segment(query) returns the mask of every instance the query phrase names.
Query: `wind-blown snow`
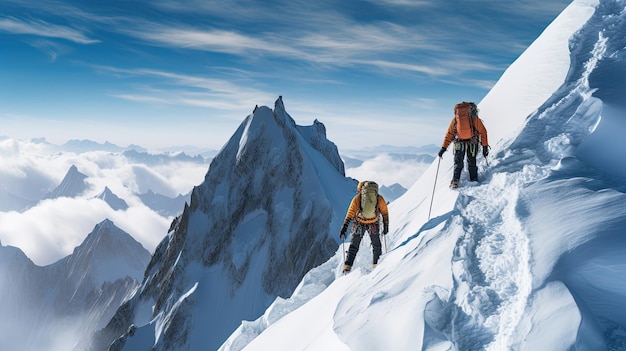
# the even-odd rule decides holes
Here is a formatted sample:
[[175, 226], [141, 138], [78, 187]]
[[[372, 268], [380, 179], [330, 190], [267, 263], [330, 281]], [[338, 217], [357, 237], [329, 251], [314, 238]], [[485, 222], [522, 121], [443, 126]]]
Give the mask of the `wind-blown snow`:
[[369, 266], [369, 244], [362, 245], [353, 271], [345, 276], [339, 272], [345, 248], [340, 246], [334, 258], [309, 272], [289, 299], [277, 299], [261, 318], [244, 322], [220, 350], [572, 350], [626, 350], [626, 313], [622, 306], [626, 298], [626, 241], [623, 235], [626, 229], [626, 175], [621, 160], [625, 151], [620, 137], [624, 132], [626, 53], [626, 4], [622, 1], [606, 0], [598, 1], [574, 1], [509, 69], [478, 106], [490, 134], [493, 149], [488, 161], [480, 160], [480, 184], [470, 184], [463, 174], [459, 191], [448, 190], [453, 158], [447, 153], [441, 161], [436, 160], [412, 188], [390, 205], [391, 231], [387, 238], [387, 251], [374, 271]]
[[119, 306], [137, 287], [150, 256], [149, 252], [145, 249], [127, 233], [118, 228], [109, 220], [105, 220], [96, 226], [80, 246], [76, 247], [72, 254], [50, 265], [37, 267], [19, 248], [0, 245], [0, 350], [84, 350], [92, 332], [103, 327], [111, 317]]

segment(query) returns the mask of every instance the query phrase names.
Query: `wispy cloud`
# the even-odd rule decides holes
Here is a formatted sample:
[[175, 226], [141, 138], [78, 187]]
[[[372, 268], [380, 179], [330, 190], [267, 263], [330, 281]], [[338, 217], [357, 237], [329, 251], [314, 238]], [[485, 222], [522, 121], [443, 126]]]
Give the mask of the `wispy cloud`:
[[[335, 22], [323, 31], [319, 31], [317, 25], [311, 29], [301, 28], [279, 33], [273, 32], [248, 33], [210, 28], [203, 29], [189, 28], [184, 25], [171, 26], [145, 22], [139, 26], [125, 30], [125, 33], [155, 45], [179, 49], [195, 50], [236, 55], [245, 60], [257, 60], [261, 57], [285, 59], [294, 62], [308, 63], [313, 66], [325, 65], [339, 67], [355, 66], [356, 65], [396, 71], [405, 71], [437, 76], [451, 74], [450, 69], [443, 65], [430, 60], [420, 64], [412, 58], [416, 52], [429, 52], [429, 55], [420, 55], [424, 58], [430, 56], [443, 56], [446, 50], [444, 46], [438, 45], [432, 40], [416, 32], [414, 28], [404, 27], [388, 23], [380, 23], [376, 25], [362, 25]], [[486, 64], [478, 66], [475, 59], [468, 58], [465, 68], [472, 64], [474, 69], [488, 68]], [[403, 62], [396, 61], [402, 56], [406, 57]], [[396, 57], [388, 61], [389, 57]]]
[[162, 45], [168, 47], [218, 52], [232, 54], [243, 54], [256, 51], [267, 52], [285, 53], [291, 50], [287, 47], [273, 44], [262, 39], [243, 34], [232, 30], [227, 30], [211, 28], [201, 30], [182, 25], [163, 25], [156, 23], [148, 22], [144, 22], [135, 28], [120, 29], [128, 35], [136, 37], [156, 45]]
[[41, 20], [21, 20], [16, 18], [6, 17], [4, 18], [0, 18], [0, 31], [8, 32], [12, 34], [27, 35], [62, 39], [81, 44], [93, 44], [101, 41], [94, 39], [90, 38], [80, 31], [70, 27], [52, 24]]
[[407, 7], [430, 7], [434, 6], [434, 2], [429, 0], [366, 0], [379, 5], [389, 5]]
[[268, 101], [275, 97], [245, 84], [236, 84], [236, 80], [232, 80], [204, 77], [200, 75], [188, 75], [161, 70], [141, 68], [134, 69], [105, 66], [94, 66], [97, 70], [125, 77], [135, 76], [152, 79], [151, 85], [139, 86], [132, 92], [111, 93], [112, 96], [130, 101], [149, 103], [176, 104], [225, 110], [236, 110], [244, 108], [250, 108], [260, 101]]
[[[261, 5], [248, 1], [242, 1], [226, 6], [218, 2], [189, 1], [184, 3], [168, 1], [158, 1], [151, 4], [160, 10], [170, 14], [167, 21], [156, 21], [152, 18], [123, 15], [98, 16], [63, 4], [65, 15], [49, 2], [47, 6], [55, 16], [63, 16], [80, 22], [86, 28], [117, 33], [138, 39], [147, 45], [177, 50], [189, 50], [231, 55], [244, 62], [259, 64], [276, 59], [289, 61], [292, 65], [307, 64], [312, 69], [332, 69], [342, 67], [357, 67], [380, 74], [416, 73], [431, 76], [436, 78], [453, 74], [443, 59], [455, 54], [455, 41], [459, 40], [447, 30], [436, 29], [430, 24], [437, 19], [392, 22], [405, 17], [401, 9], [409, 9], [411, 13], [420, 14], [423, 8], [432, 9], [443, 5], [422, 1], [389, 0], [372, 4], [387, 8], [392, 17], [361, 23], [352, 18], [333, 2], [279, 1]], [[67, 27], [56, 26], [43, 21], [25, 21], [6, 17], [0, 24], [0, 30], [10, 30], [14, 33], [31, 33], [46, 34], [82, 43], [98, 42], [78, 30]], [[468, 67], [474, 63], [473, 70], [493, 70], [486, 61], [482, 66], [476, 65], [477, 57], [469, 56], [462, 58], [457, 57], [456, 61], [465, 61], [460, 67]], [[205, 13], [208, 21], [189, 26], [184, 15]], [[477, 50], [493, 41], [482, 38], [467, 44]], [[470, 31], [476, 31], [475, 27], [461, 21], [456, 22], [451, 18], [456, 27], [464, 26]]]
[[374, 66], [383, 69], [395, 70], [407, 72], [413, 72], [424, 73], [433, 76], [439, 76], [451, 74], [454, 72], [448, 67], [441, 66], [441, 67], [426, 65], [422, 65], [378, 60], [367, 61], [363, 60], [355, 60], [352, 62], [360, 64]]
[[[558, 13], [568, 6], [573, 1], [567, 0], [546, 1], [544, 0], [525, 0], [527, 1], [511, 2], [505, 2], [499, 3], [497, 9], [503, 13], [514, 14], [529, 17], [535, 17], [539, 16], [546, 17], [549, 19], [553, 17], [554, 13]], [[489, 4], [493, 3], [489, 0], [483, 0]]]

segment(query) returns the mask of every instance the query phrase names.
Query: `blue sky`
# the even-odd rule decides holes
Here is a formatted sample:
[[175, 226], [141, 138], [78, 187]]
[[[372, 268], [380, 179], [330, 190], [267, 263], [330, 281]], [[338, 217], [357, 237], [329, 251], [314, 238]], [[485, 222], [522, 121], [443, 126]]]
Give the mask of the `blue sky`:
[[503, 72], [571, 1], [417, 1], [403, 0], [341, 1], [320, 0], [224, 1], [180, 1], [166, 0], [136, 1], [42, 1], [0, 0], [0, 134], [16, 138], [42, 137], [59, 145], [70, 139], [89, 139], [100, 142], [108, 141], [123, 146], [135, 143], [151, 149], [180, 145], [190, 145], [219, 149], [256, 105], [271, 106], [281, 94], [287, 110], [299, 125], [309, 125], [316, 117], [326, 125], [328, 137], [342, 149], [388, 144], [402, 146], [441, 143], [454, 103], [464, 100], [480, 101]]

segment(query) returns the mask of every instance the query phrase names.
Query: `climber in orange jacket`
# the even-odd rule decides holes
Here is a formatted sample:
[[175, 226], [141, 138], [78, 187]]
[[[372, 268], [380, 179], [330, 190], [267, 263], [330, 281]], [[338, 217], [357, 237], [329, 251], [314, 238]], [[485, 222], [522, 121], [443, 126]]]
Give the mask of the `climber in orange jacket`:
[[447, 148], [454, 141], [454, 171], [450, 187], [457, 188], [464, 163], [465, 156], [467, 155], [468, 170], [470, 181], [478, 181], [478, 168], [476, 164], [476, 158], [478, 151], [478, 144], [482, 145], [482, 152], [485, 159], [489, 153], [489, 146], [488, 142], [487, 131], [482, 121], [478, 115], [478, 110], [476, 104], [472, 102], [463, 102], [455, 105], [455, 115], [452, 119], [446, 132], [442, 146], [438, 154], [440, 159]]

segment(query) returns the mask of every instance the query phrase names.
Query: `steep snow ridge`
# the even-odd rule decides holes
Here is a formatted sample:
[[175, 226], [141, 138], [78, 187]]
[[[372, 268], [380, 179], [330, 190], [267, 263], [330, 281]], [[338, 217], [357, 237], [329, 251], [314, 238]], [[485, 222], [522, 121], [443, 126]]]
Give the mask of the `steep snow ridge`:
[[313, 148], [321, 153], [337, 170], [341, 174], [345, 174], [344, 164], [339, 155], [338, 149], [335, 144], [329, 143], [326, 137], [326, 130], [324, 125], [316, 119], [311, 126], [297, 126], [300, 133]]
[[[313, 349], [354, 350], [505, 350], [625, 349], [626, 315], [620, 306], [626, 297], [626, 282], [618, 277], [626, 273], [623, 231], [626, 226], [624, 179], [612, 162], [592, 169], [590, 160], [576, 156], [608, 153], [605, 145], [613, 145], [613, 139], [603, 143], [592, 136], [603, 127], [605, 106], [624, 110], [626, 103], [615, 97], [624, 94], [624, 82], [603, 78], [612, 66], [621, 75], [624, 71], [626, 11], [623, 1], [599, 1], [574, 1], [520, 59], [516, 61], [480, 105], [489, 131], [510, 137], [499, 141], [488, 164], [480, 162], [481, 185], [470, 186], [463, 177], [459, 192], [446, 189], [452, 166], [451, 156], [431, 166], [410, 190], [390, 206], [391, 218], [390, 249], [373, 272], [365, 263], [371, 254], [364, 244], [354, 271], [344, 277], [337, 272], [341, 260], [341, 248], [331, 260], [308, 273], [294, 295], [273, 305], [282, 310], [278, 316], [271, 309], [259, 320], [244, 325], [223, 345], [222, 350]], [[538, 95], [530, 94], [516, 102], [533, 112], [527, 117], [515, 109], [513, 119], [498, 123], [495, 119], [511, 111], [511, 105], [502, 106], [495, 98], [509, 96], [521, 97], [538, 85]], [[550, 70], [549, 66], [570, 63], [569, 69], [552, 67], [558, 75], [522, 75], [536, 70], [532, 62], [541, 62], [538, 71]], [[526, 118], [523, 128], [514, 133], [519, 117]], [[537, 50], [556, 44], [560, 50]], [[328, 282], [328, 272], [335, 272], [336, 280]], [[571, 51], [571, 59], [563, 60], [562, 54]], [[440, 181], [433, 184], [440, 166]], [[427, 215], [432, 201], [432, 216]], [[611, 110], [613, 122], [618, 118]]]
[[[573, 273], [576, 266], [566, 262], [574, 255], [581, 266], [595, 258], [567, 252], [609, 240], [626, 222], [623, 211], [618, 204], [625, 201], [624, 190], [606, 181], [606, 174], [584, 167], [575, 156], [578, 148], [601, 122], [600, 118], [602, 101], [591, 97], [595, 89], [608, 87], [589, 86], [589, 78], [602, 62], [607, 51], [607, 38], [615, 38], [611, 46], [623, 52], [625, 19], [623, 3], [606, 1], [600, 4], [591, 18], [572, 39], [571, 50], [574, 58], [565, 82], [529, 119], [525, 127], [502, 156], [494, 161], [490, 172], [493, 176], [489, 185], [492, 190], [498, 184], [497, 179], [503, 174], [507, 174], [506, 186], [519, 187], [518, 197], [505, 197], [514, 210], [512, 220], [493, 221], [490, 225], [516, 223], [515, 217], [519, 217], [519, 235], [500, 229], [506, 240], [516, 237], [523, 240], [510, 247], [515, 249], [514, 255], [498, 250], [493, 253], [506, 258], [519, 258], [521, 265], [510, 262], [503, 265], [514, 272], [514, 267], [521, 267], [522, 271], [513, 276], [500, 272], [499, 279], [507, 283], [506, 277], [522, 277], [523, 290], [512, 279], [511, 289], [506, 289], [496, 295], [504, 299], [497, 305], [499, 318], [506, 317], [497, 323], [500, 330], [493, 334], [493, 341], [483, 344], [486, 349], [498, 350], [516, 345], [521, 348], [540, 343], [546, 349], [569, 348], [573, 345], [587, 349], [602, 347], [618, 349], [625, 345], [622, 333], [625, 319], [620, 313], [610, 313], [619, 307], [610, 303], [596, 303], [600, 298], [597, 291], [606, 291], [610, 301], [616, 301], [615, 295], [623, 294], [625, 284], [612, 281], [596, 281], [593, 290], [580, 282], [580, 275]], [[473, 235], [473, 239], [480, 241], [474, 251], [481, 262], [488, 263], [478, 271], [488, 275], [490, 267], [503, 267], [491, 258], [495, 255], [478, 256], [482, 251], [486, 252], [494, 242], [480, 235]], [[544, 321], [529, 313], [539, 308], [549, 312], [554, 301], [560, 301], [568, 310], [554, 310], [554, 315], [544, 315]], [[550, 325], [559, 324], [559, 334], [537, 336], [534, 331]], [[463, 338], [453, 337], [448, 339], [463, 350]], [[534, 327], [527, 327], [525, 336], [516, 326], [528, 325], [530, 317]], [[479, 309], [489, 308], [491, 299], [480, 300]], [[473, 320], [481, 320], [482, 313], [469, 313]], [[471, 297], [478, 290], [471, 288], [462, 296]], [[566, 291], [558, 280], [562, 280], [572, 293], [563, 295]], [[480, 222], [480, 215], [474, 214], [471, 218], [473, 223]], [[547, 294], [557, 294], [546, 300], [538, 307]], [[468, 190], [461, 198], [473, 194]], [[464, 330], [458, 324], [453, 330]], [[484, 198], [486, 194], [482, 190], [479, 198]], [[552, 278], [558, 281], [546, 285]], [[490, 200], [501, 198], [491, 195]], [[580, 320], [587, 321], [579, 327]], [[477, 233], [489, 233], [488, 229]], [[489, 327], [488, 319], [483, 325]]]
[[[276, 297], [290, 295], [306, 272], [330, 258], [336, 250], [336, 234], [356, 185], [354, 180], [345, 178], [332, 160], [340, 160], [338, 153], [334, 156], [328, 151], [337, 149], [325, 136], [322, 124], [310, 129], [300, 129], [286, 112], [280, 97], [273, 110], [262, 105], [247, 117], [212, 162], [202, 184], [193, 189], [190, 204], [174, 222], [168, 235], [157, 249], [146, 271], [144, 282], [136, 295], [125, 304], [107, 327], [96, 338], [96, 348], [104, 348], [117, 338], [114, 348], [130, 349], [155, 347], [159, 349], [217, 348], [243, 319], [256, 319]], [[301, 135], [300, 130], [309, 130], [308, 138]], [[316, 140], [316, 148], [310, 144], [309, 140]]]
[[490, 137], [491, 143], [503, 139], [508, 140], [512, 135], [520, 130], [523, 126], [524, 119], [537, 109], [563, 84], [570, 68], [570, 57], [569, 40], [573, 33], [580, 28], [581, 24], [593, 14], [599, 0], [575, 0], [562, 12], [504, 73], [496, 84], [479, 104], [481, 118], [486, 121]]

